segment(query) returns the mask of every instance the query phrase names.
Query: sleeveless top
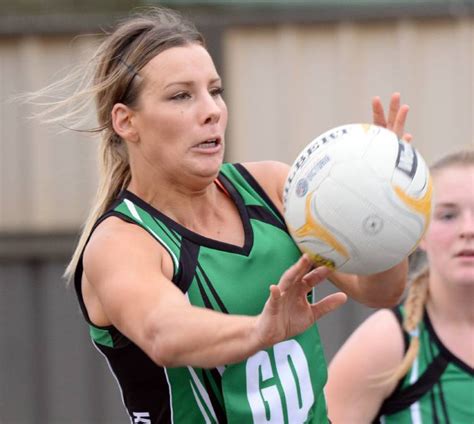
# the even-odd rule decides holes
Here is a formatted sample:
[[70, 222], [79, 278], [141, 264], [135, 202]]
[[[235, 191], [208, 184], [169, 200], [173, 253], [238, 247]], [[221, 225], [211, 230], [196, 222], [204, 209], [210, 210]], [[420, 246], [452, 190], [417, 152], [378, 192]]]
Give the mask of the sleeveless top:
[[[443, 344], [435, 332], [426, 309], [422, 321], [418, 326], [420, 345], [419, 352], [412, 366], [391, 395], [384, 401], [375, 422], [387, 424], [418, 424], [425, 423], [462, 424], [474, 423], [474, 369], [452, 354]], [[403, 321], [403, 307], [399, 306], [393, 310], [401, 326]], [[408, 347], [410, 335], [403, 330], [405, 342], [405, 352]], [[465, 343], [473, 343], [467, 339]]]
[[[280, 424], [310, 423], [319, 424], [328, 423], [323, 388], [327, 378], [326, 364], [316, 324], [299, 335], [259, 352], [239, 363], [208, 369], [195, 368], [190, 366], [167, 368], [157, 365], [137, 346], [112, 326], [98, 327], [90, 321], [82, 298], [81, 283], [83, 269], [81, 259], [75, 274], [76, 293], [84, 316], [89, 325], [91, 338], [98, 349], [105, 357], [121, 389], [124, 404], [133, 423], [273, 423]], [[108, 211], [98, 221], [96, 225], [109, 216], [115, 216], [141, 227], [168, 251], [174, 263], [173, 283], [187, 296], [191, 304], [228, 314], [258, 315], [269, 297], [269, 286], [278, 282], [282, 273], [299, 259], [301, 253], [288, 233], [282, 216], [261, 187], [241, 164], [223, 164], [217, 180], [237, 206], [245, 234], [245, 241], [242, 247], [206, 238], [183, 227], [130, 192], [124, 191]]]

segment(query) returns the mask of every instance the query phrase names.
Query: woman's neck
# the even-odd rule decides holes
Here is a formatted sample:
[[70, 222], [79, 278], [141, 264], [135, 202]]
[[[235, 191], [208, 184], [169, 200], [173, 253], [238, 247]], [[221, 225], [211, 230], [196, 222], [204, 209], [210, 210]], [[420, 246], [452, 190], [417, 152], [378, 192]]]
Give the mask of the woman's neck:
[[467, 325], [474, 325], [474, 285], [461, 285], [451, 284], [447, 282], [438, 280], [434, 276], [430, 276], [428, 308], [431, 313], [440, 318], [445, 322], [458, 323], [463, 323]]

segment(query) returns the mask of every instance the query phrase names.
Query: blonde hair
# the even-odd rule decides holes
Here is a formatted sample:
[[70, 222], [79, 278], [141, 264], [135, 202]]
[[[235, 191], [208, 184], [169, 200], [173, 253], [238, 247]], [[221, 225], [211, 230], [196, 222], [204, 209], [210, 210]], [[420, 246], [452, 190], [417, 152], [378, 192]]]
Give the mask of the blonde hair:
[[[403, 328], [410, 336], [410, 340], [408, 348], [403, 358], [401, 363], [389, 377], [388, 382], [398, 381], [406, 375], [418, 354], [420, 345], [418, 327], [423, 318], [424, 311], [427, 300], [429, 296], [429, 266], [425, 265], [421, 270], [415, 274], [406, 296], [404, 303], [404, 311]], [[438, 160], [429, 168], [432, 175], [436, 175], [441, 171], [450, 168], [459, 167], [474, 166], [474, 149], [464, 149], [444, 156]]]
[[65, 272], [65, 276], [70, 282], [92, 229], [99, 217], [109, 208], [116, 197], [130, 183], [131, 175], [126, 144], [114, 131], [111, 120], [111, 110], [116, 103], [122, 103], [133, 109], [138, 107], [139, 96], [146, 82], [139, 71], [152, 59], [161, 52], [169, 48], [197, 43], [205, 47], [204, 39], [193, 24], [175, 11], [159, 7], [151, 7], [133, 15], [118, 24], [114, 31], [106, 36], [105, 40], [101, 43], [90, 61], [78, 71], [70, 74], [65, 78], [35, 93], [34, 98], [43, 97], [73, 84], [77, 87], [72, 95], [62, 100], [49, 102], [41, 114], [49, 116], [54, 112], [68, 108], [62, 115], [44, 121], [51, 122], [64, 122], [71, 119], [75, 122], [82, 122], [81, 117], [88, 107], [91, 97], [94, 98], [98, 127], [77, 131], [100, 134], [99, 157], [100, 179], [94, 203], [83, 227], [79, 241]]

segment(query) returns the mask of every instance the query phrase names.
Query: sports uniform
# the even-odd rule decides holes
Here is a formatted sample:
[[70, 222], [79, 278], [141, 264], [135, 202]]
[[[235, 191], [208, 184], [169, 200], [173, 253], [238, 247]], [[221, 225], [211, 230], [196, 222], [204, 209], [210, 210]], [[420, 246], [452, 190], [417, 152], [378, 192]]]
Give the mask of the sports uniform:
[[[165, 368], [156, 365], [141, 350], [114, 327], [97, 327], [91, 323], [84, 305], [81, 289], [82, 258], [75, 273], [75, 286], [83, 313], [90, 326], [90, 334], [95, 345], [105, 356], [120, 385], [125, 405], [133, 423], [271, 423], [328, 423], [323, 389], [327, 376], [326, 364], [316, 324], [300, 335], [259, 352], [241, 363], [209, 369], [187, 367]], [[245, 233], [245, 241], [242, 247], [206, 238], [183, 227], [158, 211], [128, 191], [124, 191], [111, 208], [97, 223], [110, 216], [115, 216], [142, 227], [168, 251], [174, 263], [173, 283], [188, 297], [191, 304], [230, 314], [258, 315], [269, 297], [269, 285], [278, 282], [283, 272], [298, 260], [301, 254], [288, 233], [282, 216], [255, 180], [242, 165], [224, 164], [218, 178], [219, 183], [234, 202], [239, 212]]]
[[[435, 332], [427, 312], [425, 311], [423, 320], [418, 326], [420, 345], [419, 353], [412, 366], [390, 397], [385, 400], [375, 422], [389, 424], [419, 424], [423, 423], [464, 424], [474, 423], [474, 369], [452, 354], [443, 344]], [[393, 310], [401, 326], [403, 314], [403, 307], [399, 307]], [[405, 345], [407, 349], [410, 335], [404, 331]]]

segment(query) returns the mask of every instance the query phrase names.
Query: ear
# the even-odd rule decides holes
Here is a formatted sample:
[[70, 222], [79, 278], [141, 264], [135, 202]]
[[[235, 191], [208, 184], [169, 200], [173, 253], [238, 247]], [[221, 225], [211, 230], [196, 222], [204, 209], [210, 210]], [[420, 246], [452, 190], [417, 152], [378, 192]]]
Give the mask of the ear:
[[136, 143], [138, 140], [138, 134], [135, 129], [133, 125], [133, 112], [130, 108], [125, 105], [121, 103], [116, 103], [113, 107], [111, 114], [112, 125], [116, 133], [123, 139], [129, 142]]

